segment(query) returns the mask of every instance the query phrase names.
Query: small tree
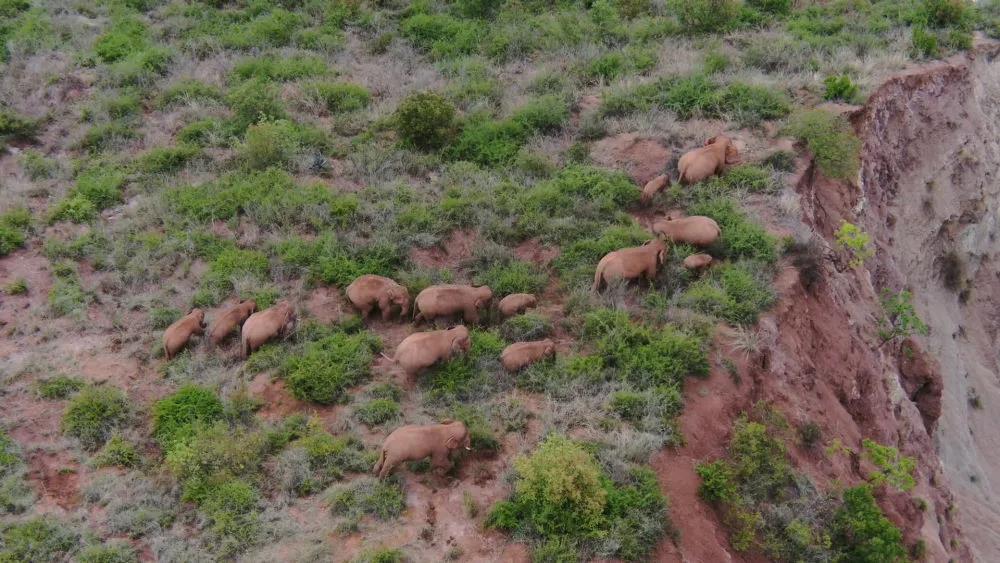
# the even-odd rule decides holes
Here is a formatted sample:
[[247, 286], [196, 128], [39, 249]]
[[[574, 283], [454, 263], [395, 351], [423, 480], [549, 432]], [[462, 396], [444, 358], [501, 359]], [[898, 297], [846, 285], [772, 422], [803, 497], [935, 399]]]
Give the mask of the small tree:
[[400, 105], [396, 112], [397, 126], [400, 134], [403, 139], [422, 149], [436, 149], [445, 145], [452, 136], [455, 116], [455, 108], [450, 102], [437, 93], [429, 92], [422, 92], [408, 96]]
[[925, 335], [929, 334], [929, 328], [918, 316], [912, 304], [912, 292], [905, 290], [895, 293], [887, 289], [882, 291], [882, 305], [886, 316], [880, 323], [879, 335], [882, 340], [881, 345], [893, 340], [907, 338], [914, 335]]
[[851, 255], [851, 259], [849, 263], [852, 268], [856, 268], [864, 264], [866, 260], [874, 256], [874, 250], [870, 245], [871, 237], [854, 224], [844, 221], [836, 234], [837, 244]]

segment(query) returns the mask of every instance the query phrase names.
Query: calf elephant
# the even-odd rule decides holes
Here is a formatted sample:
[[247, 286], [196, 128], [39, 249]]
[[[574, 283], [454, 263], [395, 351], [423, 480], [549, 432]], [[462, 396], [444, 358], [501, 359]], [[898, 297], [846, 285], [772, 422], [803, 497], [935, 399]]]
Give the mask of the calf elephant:
[[613, 280], [620, 279], [630, 280], [645, 277], [651, 284], [666, 257], [666, 243], [659, 239], [654, 239], [641, 246], [612, 251], [603, 257], [596, 268], [592, 291], [600, 291], [603, 285]]
[[227, 337], [238, 328], [242, 327], [244, 323], [256, 310], [256, 302], [253, 300], [246, 300], [238, 303], [225, 310], [214, 322], [210, 334], [210, 340], [212, 344], [217, 346], [224, 342]]
[[418, 322], [422, 319], [430, 321], [437, 317], [447, 317], [460, 314], [467, 323], [478, 323], [480, 309], [488, 306], [493, 296], [491, 289], [487, 286], [476, 287], [465, 285], [434, 285], [425, 289], [418, 294], [414, 302], [414, 320]]
[[363, 275], [350, 284], [346, 289], [345, 293], [355, 308], [366, 318], [376, 306], [381, 312], [383, 320], [389, 320], [394, 307], [399, 307], [401, 318], [409, 313], [410, 297], [406, 288], [393, 280], [385, 277], [374, 275]]
[[712, 256], [704, 253], [700, 253], [698, 254], [690, 255], [683, 260], [683, 267], [689, 270], [697, 271], [707, 268], [712, 264], [713, 260]]
[[544, 340], [527, 342], [520, 342], [512, 344], [505, 348], [500, 357], [501, 363], [507, 372], [515, 372], [544, 358], [555, 356], [555, 342], [549, 338]]
[[193, 335], [202, 335], [206, 326], [204, 312], [198, 308], [194, 308], [186, 315], [169, 326], [164, 333], [163, 340], [164, 354], [169, 361], [186, 346]]
[[508, 317], [522, 313], [528, 309], [537, 306], [537, 299], [534, 295], [525, 293], [515, 293], [504, 297], [498, 304], [498, 309], [504, 317]]
[[289, 335], [294, 329], [296, 322], [296, 316], [292, 305], [286, 300], [282, 300], [269, 308], [251, 315], [244, 324], [242, 330], [242, 339], [241, 354], [244, 359], [259, 348], [272, 339]]
[[421, 371], [440, 361], [445, 361], [460, 353], [467, 353], [471, 347], [471, 341], [469, 330], [464, 326], [460, 325], [443, 330], [431, 331], [412, 334], [403, 340], [397, 347], [393, 358], [389, 358], [400, 366], [409, 378], [413, 378]]
[[648, 204], [656, 194], [664, 190], [670, 185], [670, 181], [668, 175], [660, 175], [646, 183], [642, 191], [640, 201], [644, 204]]
[[708, 217], [702, 216], [696, 216], [676, 218], [672, 215], [668, 215], [665, 219], [658, 220], [652, 224], [652, 232], [676, 244], [689, 244], [702, 247], [711, 245], [718, 240], [721, 235], [721, 229], [716, 221]]
[[446, 420], [439, 424], [427, 425], [406, 425], [395, 430], [384, 440], [379, 458], [373, 469], [379, 479], [384, 479], [400, 464], [407, 461], [418, 461], [430, 456], [433, 468], [446, 469], [451, 465], [449, 457], [452, 452], [461, 447], [471, 451], [471, 439], [469, 431], [463, 422]]
[[707, 140], [704, 146], [690, 151], [681, 156], [678, 162], [679, 183], [683, 185], [691, 185], [702, 181], [714, 175], [723, 174], [725, 166], [739, 163], [739, 153], [730, 137], [720, 135]]

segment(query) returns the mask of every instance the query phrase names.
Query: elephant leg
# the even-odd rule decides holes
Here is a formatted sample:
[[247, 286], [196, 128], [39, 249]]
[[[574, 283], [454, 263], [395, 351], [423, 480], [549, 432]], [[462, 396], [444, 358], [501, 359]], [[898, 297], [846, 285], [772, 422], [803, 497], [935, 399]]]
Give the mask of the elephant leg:
[[386, 458], [382, 465], [377, 477], [381, 480], [384, 480], [395, 468], [397, 464], [397, 460], [393, 459], [386, 455]]
[[432, 455], [432, 466], [442, 470], [442, 473], [447, 472], [451, 465], [448, 455], [447, 451], [443, 451], [437, 450]]
[[474, 306], [464, 309], [463, 317], [467, 323], [475, 324], [478, 323], [479, 319], [478, 310]]

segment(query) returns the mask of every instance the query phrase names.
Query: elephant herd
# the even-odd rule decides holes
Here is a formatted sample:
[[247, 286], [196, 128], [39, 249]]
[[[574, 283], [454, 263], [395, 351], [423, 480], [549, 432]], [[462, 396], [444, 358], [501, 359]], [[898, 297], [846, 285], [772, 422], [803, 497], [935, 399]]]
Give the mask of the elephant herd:
[[[665, 218], [654, 222], [651, 229], [656, 238], [640, 246], [611, 251], [597, 264], [592, 290], [597, 291], [611, 281], [645, 279], [651, 283], [666, 258], [667, 242], [704, 247], [711, 245], [722, 235], [719, 225], [709, 217], [668, 214]], [[382, 479], [402, 462], [431, 458], [434, 468], [448, 468], [450, 452], [462, 447], [471, 449], [469, 431], [461, 421], [448, 421], [431, 425], [409, 425], [398, 428], [385, 439], [374, 472]], [[285, 299], [260, 312], [254, 300], [245, 300], [224, 310], [215, 320], [209, 334], [211, 344], [219, 346], [240, 327], [241, 341], [240, 356], [246, 358], [268, 341], [286, 336], [294, 330], [296, 318], [293, 306]], [[469, 329], [460, 324], [446, 329], [420, 332], [409, 335], [397, 346], [393, 356], [382, 355], [400, 367], [411, 381], [423, 370], [471, 350], [471, 339]], [[493, 300], [493, 292], [486, 286], [443, 284], [425, 288], [412, 301], [413, 322], [459, 317], [466, 323], [478, 323], [481, 311], [488, 308]], [[411, 300], [408, 289], [391, 279], [375, 275], [362, 275], [347, 286], [344, 294], [365, 320], [376, 308], [387, 322], [397, 310], [401, 319], [410, 313]], [[723, 172], [726, 166], [738, 162], [738, 153], [731, 139], [721, 135], [709, 139], [704, 146], [684, 154], [678, 162], [679, 184], [691, 185]], [[163, 339], [164, 354], [170, 360], [187, 345], [192, 336], [203, 335], [207, 326], [203, 310], [196, 308], [166, 328]], [[515, 372], [545, 358], [555, 357], [555, 341], [546, 340], [513, 343], [501, 352], [500, 361], [505, 371]], [[503, 317], [518, 315], [539, 303], [533, 294], [519, 293], [505, 296], [496, 306]], [[671, 183], [665, 174], [647, 183], [643, 189], [641, 199], [645, 204]], [[712, 256], [699, 252], [684, 258], [684, 268], [698, 270], [711, 266]]]

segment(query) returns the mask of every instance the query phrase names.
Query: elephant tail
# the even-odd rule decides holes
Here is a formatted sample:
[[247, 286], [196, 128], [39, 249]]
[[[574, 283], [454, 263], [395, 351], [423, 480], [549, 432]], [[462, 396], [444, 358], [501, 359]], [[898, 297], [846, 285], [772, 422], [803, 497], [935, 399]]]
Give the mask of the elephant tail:
[[242, 359], [247, 359], [250, 354], [250, 344], [249, 340], [245, 335], [241, 335], [241, 355]]
[[380, 351], [380, 355], [389, 361], [395, 363], [395, 358], [391, 357], [383, 352]]
[[598, 292], [600, 291], [603, 279], [604, 263], [599, 263], [596, 269], [595, 274], [592, 290], [594, 292]]
[[380, 453], [379, 459], [378, 460], [373, 468], [372, 472], [377, 475], [379, 474], [383, 467], [385, 463], [386, 457], [386, 452], [384, 448], [383, 448]]

